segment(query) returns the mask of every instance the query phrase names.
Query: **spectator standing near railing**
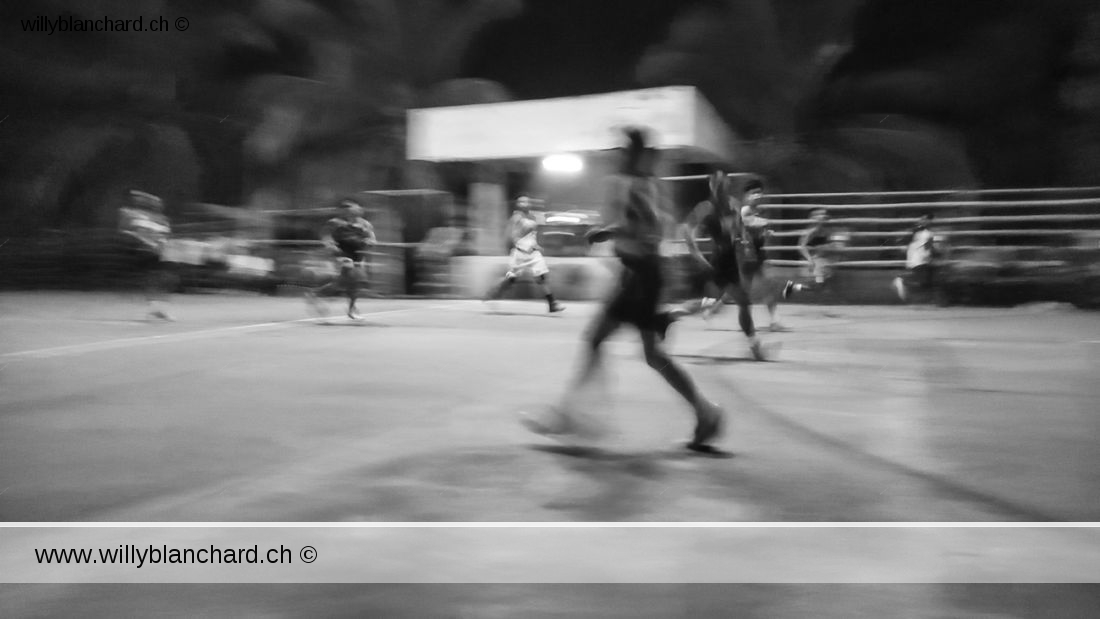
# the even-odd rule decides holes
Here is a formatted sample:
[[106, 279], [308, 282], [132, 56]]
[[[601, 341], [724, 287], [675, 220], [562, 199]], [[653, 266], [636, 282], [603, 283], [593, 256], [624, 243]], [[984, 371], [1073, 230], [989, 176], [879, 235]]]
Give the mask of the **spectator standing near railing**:
[[127, 252], [135, 268], [140, 274], [149, 306], [148, 316], [155, 319], [175, 321], [168, 309], [171, 274], [163, 257], [171, 232], [170, 220], [164, 212], [164, 203], [158, 196], [140, 190], [130, 190], [127, 205], [119, 210], [119, 230], [127, 241]]

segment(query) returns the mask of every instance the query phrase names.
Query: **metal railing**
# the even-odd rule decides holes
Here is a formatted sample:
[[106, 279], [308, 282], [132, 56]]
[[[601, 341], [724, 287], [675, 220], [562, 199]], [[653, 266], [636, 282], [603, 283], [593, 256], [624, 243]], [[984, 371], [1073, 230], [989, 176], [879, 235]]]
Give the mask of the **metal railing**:
[[[806, 260], [790, 258], [798, 253], [797, 240], [814, 221], [805, 216], [813, 210], [826, 209], [832, 228], [843, 231], [851, 242], [835, 249], [840, 258], [836, 266], [850, 268], [900, 268], [905, 266], [904, 254], [908, 246], [900, 242], [923, 213], [935, 213], [933, 229], [939, 243], [952, 252], [991, 250], [1024, 252], [1050, 249], [1094, 251], [1100, 246], [1100, 186], [1007, 189], [767, 194], [760, 206], [773, 231], [767, 249], [769, 264], [794, 267], [806, 266]], [[706, 181], [707, 175], [663, 177], [667, 181], [679, 182]], [[1095, 234], [1096, 243], [1082, 244], [1079, 239]]]

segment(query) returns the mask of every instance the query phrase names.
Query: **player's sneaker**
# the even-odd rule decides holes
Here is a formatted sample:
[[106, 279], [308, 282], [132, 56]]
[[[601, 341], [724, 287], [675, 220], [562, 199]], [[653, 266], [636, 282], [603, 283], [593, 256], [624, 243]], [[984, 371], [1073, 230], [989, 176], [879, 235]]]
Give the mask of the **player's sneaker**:
[[903, 281], [901, 277], [897, 277], [892, 281], [892, 285], [896, 293], [901, 301], [906, 302], [908, 297], [906, 289]]
[[556, 313], [561, 312], [565, 310], [565, 306], [560, 303], [556, 301], [549, 305], [548, 311], [551, 313]]
[[527, 429], [534, 433], [546, 436], [559, 436], [573, 433], [574, 424], [572, 417], [559, 408], [554, 407], [542, 414], [532, 414], [524, 412], [520, 412], [520, 421]]
[[520, 412], [520, 421], [531, 432], [551, 438], [567, 440], [579, 439], [583, 442], [599, 439], [604, 433], [600, 426], [590, 421], [586, 422], [583, 418], [561, 406], [553, 406], [543, 413], [535, 414]]
[[707, 453], [715, 451], [714, 447], [710, 444], [722, 434], [724, 423], [724, 414], [721, 408], [715, 403], [707, 402], [700, 407], [698, 421], [692, 439], [686, 444], [687, 448], [695, 451]]
[[355, 321], [362, 321], [363, 317], [356, 308], [353, 307], [348, 309], [347, 314], [348, 318]]
[[700, 305], [701, 313], [704, 320], [709, 322], [719, 310], [720, 306], [720, 299], [706, 297], [701, 300]]
[[327, 316], [328, 312], [327, 308], [324, 303], [313, 291], [306, 291], [303, 296], [309, 310], [318, 318], [323, 318]]
[[766, 361], [766, 357], [764, 351], [762, 343], [758, 338], [752, 338], [749, 343], [749, 348], [753, 358], [757, 361]]
[[174, 322], [175, 318], [171, 314], [164, 310], [151, 310], [149, 313], [149, 317], [155, 319], [162, 320], [168, 322]]
[[154, 319], [163, 320], [169, 322], [174, 322], [175, 318], [170, 314], [166, 306], [160, 302], [153, 302], [150, 306], [148, 317]]
[[769, 331], [774, 333], [779, 332], [785, 332], [789, 331], [789, 328], [782, 324], [778, 322], [773, 321], [769, 326]]
[[781, 295], [784, 300], [788, 299], [795, 286], [794, 281], [788, 280], [784, 286]]

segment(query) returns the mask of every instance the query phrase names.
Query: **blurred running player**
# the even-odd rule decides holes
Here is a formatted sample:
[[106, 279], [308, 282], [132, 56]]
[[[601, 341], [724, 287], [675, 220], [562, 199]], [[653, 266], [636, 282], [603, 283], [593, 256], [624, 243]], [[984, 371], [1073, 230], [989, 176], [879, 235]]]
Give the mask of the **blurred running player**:
[[128, 249], [137, 271], [141, 274], [144, 289], [149, 305], [148, 317], [169, 321], [175, 320], [168, 310], [168, 303], [172, 274], [163, 259], [163, 254], [171, 233], [170, 221], [165, 214], [163, 201], [157, 196], [141, 191], [133, 190], [129, 193], [128, 206], [119, 209], [119, 229], [128, 241]]
[[926, 298], [931, 297], [934, 281], [934, 268], [933, 263], [935, 251], [934, 234], [931, 228], [933, 217], [932, 213], [926, 213], [920, 218], [915, 226], [909, 233], [907, 241], [906, 276], [895, 278], [892, 283], [900, 299], [906, 303], [914, 291]]
[[[646, 363], [661, 375], [693, 408], [696, 419], [695, 432], [686, 447], [701, 452], [715, 451], [711, 443], [721, 433], [723, 416], [720, 408], [702, 395], [689, 375], [662, 349], [660, 333], [668, 327], [669, 317], [658, 310], [663, 284], [659, 250], [662, 234], [659, 186], [653, 172], [657, 152], [647, 145], [645, 134], [639, 129], [626, 130], [627, 143], [624, 149], [621, 172], [613, 177], [605, 227], [589, 232], [589, 241], [593, 243], [611, 241], [622, 268], [617, 287], [598, 313], [587, 334], [582, 365], [569, 390], [569, 394], [579, 394], [596, 379], [601, 363], [601, 349], [604, 342], [624, 323], [633, 325], [640, 331]], [[523, 420], [531, 430], [543, 434], [577, 434], [576, 415], [566, 402], [542, 418], [528, 417]]]
[[530, 274], [542, 289], [550, 313], [560, 312], [565, 309], [563, 305], [556, 301], [547, 281], [549, 270], [537, 240], [537, 221], [531, 213], [531, 200], [523, 195], [516, 201], [516, 209], [509, 222], [510, 241], [512, 246], [509, 269], [501, 281], [490, 290], [483, 300], [488, 301], [498, 299], [504, 291], [511, 287], [520, 275]]
[[848, 234], [837, 228], [831, 221], [825, 208], [819, 208], [811, 212], [812, 225], [801, 235], [799, 243], [799, 252], [809, 264], [813, 282], [798, 283], [788, 279], [781, 296], [786, 300], [794, 292], [830, 292], [834, 290], [833, 278], [839, 253], [848, 242]]
[[[763, 196], [763, 185], [760, 180], [755, 179], [748, 182], [743, 188], [741, 214], [742, 228], [750, 245], [740, 266], [744, 287], [751, 297], [762, 299], [768, 310], [770, 318], [769, 330], [773, 332], [786, 330], [777, 320], [778, 292], [780, 286], [769, 278], [764, 270], [766, 245], [772, 233], [769, 221], [760, 214], [759, 203]], [[704, 299], [702, 309], [704, 318], [709, 320], [723, 308], [728, 297], [724, 290], [718, 298]]]
[[348, 298], [347, 316], [354, 320], [361, 320], [362, 316], [358, 312], [356, 305], [360, 288], [366, 281], [365, 262], [369, 250], [377, 242], [372, 224], [362, 217], [363, 211], [361, 206], [353, 200], [344, 200], [340, 205], [340, 215], [327, 221], [323, 229], [321, 238], [326, 248], [335, 255], [339, 272], [337, 276], [327, 283], [315, 290], [306, 292], [305, 297], [306, 301], [318, 316], [323, 317], [329, 313], [320, 298], [343, 290]]
[[[740, 327], [748, 339], [751, 353], [758, 360], [764, 360], [763, 347], [755, 329], [748, 287], [757, 270], [749, 263], [758, 261], [756, 247], [744, 228], [741, 218], [741, 202], [730, 193], [730, 178], [720, 171], [710, 175], [710, 197], [696, 206], [686, 219], [682, 227], [683, 236], [690, 254], [709, 277], [719, 292], [712, 306], [725, 296], [732, 298], [738, 306]], [[696, 237], [697, 231], [710, 239], [711, 250], [709, 256], [704, 256], [697, 244]], [[694, 313], [705, 308], [704, 303], [695, 303], [682, 310], [687, 313]]]

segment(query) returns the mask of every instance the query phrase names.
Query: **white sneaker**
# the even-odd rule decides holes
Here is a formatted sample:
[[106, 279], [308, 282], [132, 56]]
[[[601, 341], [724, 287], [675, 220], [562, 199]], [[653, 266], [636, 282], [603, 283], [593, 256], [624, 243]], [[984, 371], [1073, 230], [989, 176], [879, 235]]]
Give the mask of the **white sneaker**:
[[701, 303], [701, 310], [703, 318], [707, 321], [711, 320], [718, 311], [720, 307], [719, 300], [712, 298], [704, 298]]
[[896, 293], [901, 301], [906, 302], [907, 300], [907, 292], [901, 277], [896, 277], [892, 282], [893, 287]]

